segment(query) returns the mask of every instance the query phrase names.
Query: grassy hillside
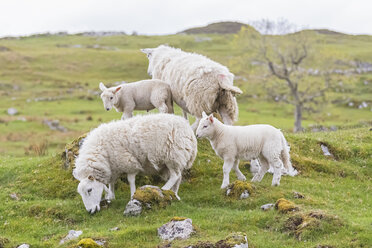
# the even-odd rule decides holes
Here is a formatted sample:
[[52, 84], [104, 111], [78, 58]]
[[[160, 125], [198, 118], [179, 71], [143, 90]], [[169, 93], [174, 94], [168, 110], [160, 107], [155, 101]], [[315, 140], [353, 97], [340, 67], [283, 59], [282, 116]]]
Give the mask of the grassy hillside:
[[[262, 87], [266, 70], [255, 62], [254, 53], [246, 45], [243, 32], [237, 35], [224, 35], [118, 36], [103, 37], [73, 36], [47, 36], [16, 39], [0, 39], [0, 137], [0, 203], [0, 246], [13, 247], [24, 242], [30, 243], [34, 247], [55, 247], [63, 236], [71, 229], [84, 231], [83, 237], [103, 238], [108, 241], [108, 247], [155, 247], [161, 243], [155, 230], [174, 216], [191, 217], [199, 232], [188, 241], [174, 241], [172, 247], [184, 247], [197, 241], [218, 241], [234, 230], [247, 232], [250, 247], [315, 247], [319, 245], [331, 245], [335, 247], [371, 247], [372, 217], [371, 199], [372, 149], [371, 123], [372, 73], [342, 75], [336, 74], [331, 77], [337, 86], [327, 93], [328, 102], [319, 113], [305, 115], [304, 125], [309, 131], [315, 126], [336, 127], [338, 131], [312, 133], [292, 134], [293, 120], [293, 108], [289, 105], [271, 101]], [[281, 187], [271, 188], [271, 175], [266, 175], [263, 182], [255, 184], [255, 193], [248, 199], [241, 201], [227, 200], [219, 189], [222, 179], [222, 161], [214, 154], [208, 142], [200, 141], [198, 145], [199, 152], [190, 176], [181, 186], [179, 194], [182, 200], [165, 209], [151, 212], [137, 218], [129, 218], [122, 215], [125, 206], [129, 199], [129, 187], [124, 181], [117, 184], [117, 198], [110, 207], [92, 216], [85, 211], [80, 196], [76, 193], [77, 181], [72, 178], [71, 171], [61, 170], [60, 154], [66, 143], [104, 122], [120, 118], [120, 113], [104, 111], [99, 95], [98, 83], [102, 81], [109, 85], [123, 81], [134, 81], [147, 78], [147, 58], [138, 49], [146, 47], [154, 47], [164, 43], [190, 51], [201, 53], [228, 66], [237, 77], [236, 83], [245, 93], [238, 97], [239, 107], [239, 124], [268, 123], [284, 130], [291, 146], [292, 162], [301, 172], [298, 177], [283, 177]], [[306, 31], [313, 42], [313, 54], [306, 64], [307, 68], [330, 69], [348, 69], [352, 61], [372, 62], [372, 38], [368, 36], [353, 36]], [[291, 223], [297, 214], [283, 214], [276, 211], [263, 212], [259, 208], [262, 204], [273, 203], [281, 196], [294, 201], [303, 214], [316, 210], [322, 210], [327, 218], [300, 230]], [[58, 120], [67, 132], [55, 131], [42, 123], [46, 120]], [[323, 155], [319, 144], [326, 144], [334, 156], [330, 158]], [[11, 106], [20, 112], [13, 117], [5, 113]], [[243, 161], [240, 166], [247, 178], [252, 178]], [[294, 190], [304, 194], [305, 199], [294, 199], [293, 194]], [[370, 104], [368, 108], [357, 108], [364, 101]], [[71, 247], [78, 242], [72, 242], [60, 247]], [[15, 200], [9, 196], [15, 192], [19, 199]], [[108, 230], [116, 226], [121, 228], [115, 232]], [[175, 114], [181, 114], [178, 107]]]

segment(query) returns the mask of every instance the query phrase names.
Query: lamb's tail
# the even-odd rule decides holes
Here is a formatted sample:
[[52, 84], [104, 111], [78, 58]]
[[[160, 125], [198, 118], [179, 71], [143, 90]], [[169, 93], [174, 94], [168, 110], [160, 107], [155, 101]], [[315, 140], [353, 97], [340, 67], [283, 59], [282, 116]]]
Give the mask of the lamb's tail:
[[286, 140], [283, 134], [284, 133], [281, 133], [282, 137], [282, 145], [283, 149], [281, 153], [281, 155], [284, 167], [287, 171], [287, 174], [291, 176], [294, 176], [298, 174], [298, 171], [294, 169], [291, 163], [290, 158], [289, 149], [290, 149]]

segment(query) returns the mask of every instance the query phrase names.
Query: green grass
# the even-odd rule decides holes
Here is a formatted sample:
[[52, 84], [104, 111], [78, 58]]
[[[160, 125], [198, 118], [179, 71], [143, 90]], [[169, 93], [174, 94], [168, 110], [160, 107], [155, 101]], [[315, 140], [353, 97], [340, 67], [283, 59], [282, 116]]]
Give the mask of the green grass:
[[[213, 41], [195, 43], [195, 35], [88, 37], [76, 36], [60, 37], [36, 37], [13, 40], [0, 39], [0, 45], [10, 48], [11, 52], [0, 52], [0, 203], [0, 248], [3, 237], [9, 240], [4, 247], [14, 247], [24, 242], [36, 247], [55, 247], [70, 229], [84, 230], [82, 237], [103, 238], [108, 241], [109, 247], [155, 247], [163, 242], [157, 236], [157, 228], [175, 216], [183, 216], [191, 218], [198, 231], [190, 240], [173, 242], [173, 247], [181, 247], [201, 241], [219, 241], [231, 232], [240, 231], [247, 233], [250, 247], [315, 247], [320, 244], [338, 247], [371, 247], [372, 239], [371, 177], [372, 173], [372, 136], [369, 130], [372, 120], [371, 106], [365, 109], [347, 106], [346, 99], [351, 99], [355, 104], [372, 99], [372, 75], [368, 74], [332, 77], [336, 84], [343, 81], [343, 87], [327, 92], [328, 101], [318, 113], [304, 115], [304, 128], [310, 129], [312, 125], [337, 126], [338, 132], [326, 132], [293, 134], [293, 106], [268, 100], [266, 91], [262, 88], [264, 69], [249, 64], [254, 59], [235, 35], [208, 35]], [[106, 112], [98, 95], [91, 93], [98, 90], [98, 82], [112, 84], [117, 81], [134, 81], [147, 78], [147, 59], [138, 49], [146, 47], [153, 47], [165, 43], [190, 51], [202, 53], [228, 66], [233, 73], [248, 80], [236, 79], [236, 83], [245, 93], [238, 97], [239, 109], [239, 124], [268, 123], [282, 129], [291, 145], [292, 163], [302, 173], [295, 177], [283, 177], [280, 187], [271, 187], [271, 175], [267, 174], [261, 183], [255, 183], [255, 190], [250, 198], [240, 201], [226, 199], [219, 188], [222, 182], [222, 160], [215, 155], [208, 142], [201, 140], [198, 145], [198, 156], [191, 171], [191, 176], [182, 183], [179, 194], [183, 201], [173, 203], [170, 207], [156, 211], [150, 211], [139, 217], [123, 217], [123, 211], [129, 199], [129, 186], [124, 182], [117, 182], [116, 198], [109, 207], [92, 216], [87, 213], [76, 190], [78, 182], [73, 179], [70, 170], [62, 170], [59, 157], [66, 143], [104, 122], [120, 118], [121, 114], [114, 111]], [[329, 36], [309, 33], [315, 53], [308, 61], [306, 66], [314, 68], [328, 68], [338, 59], [346, 61], [357, 59], [364, 61], [372, 61], [371, 36]], [[338, 216], [338, 222], [322, 222], [314, 229], [305, 230], [300, 241], [284, 227], [291, 214], [281, 214], [274, 210], [266, 212], [260, 210], [261, 205], [274, 202], [282, 197], [292, 200], [300, 209], [301, 213], [320, 209], [330, 216]], [[43, 119], [56, 120], [69, 131], [65, 132], [53, 131], [43, 124]], [[46, 142], [48, 155], [39, 157], [31, 147], [41, 147]], [[320, 144], [326, 144], [335, 157], [329, 158], [322, 154]], [[8, 116], [5, 111], [10, 107], [16, 107], [20, 113], [15, 116]], [[112, 50], [86, 48], [95, 44], [118, 49]], [[305, 199], [293, 199], [293, 190], [305, 194]], [[249, 179], [252, 175], [241, 161], [242, 171]], [[20, 198], [19, 202], [10, 198], [11, 193], [16, 193]], [[56, 98], [51, 101], [33, 101], [44, 97]], [[74, 241], [60, 247], [70, 247], [78, 242]], [[120, 227], [119, 231], [108, 231], [115, 226]], [[182, 111], [176, 106], [176, 114], [180, 115]], [[82, 48], [71, 48], [78, 43]], [[232, 172], [231, 179], [236, 179]]]

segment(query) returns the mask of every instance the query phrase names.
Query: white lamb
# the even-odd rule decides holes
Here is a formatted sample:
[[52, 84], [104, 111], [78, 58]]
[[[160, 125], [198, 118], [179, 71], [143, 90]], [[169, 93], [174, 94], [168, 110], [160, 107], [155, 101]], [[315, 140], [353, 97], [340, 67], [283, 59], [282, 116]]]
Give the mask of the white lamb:
[[196, 133], [198, 138], [205, 137], [210, 140], [211, 145], [218, 156], [224, 160], [223, 171], [224, 176], [221, 188], [227, 187], [229, 183], [229, 172], [234, 169], [239, 180], [247, 180], [239, 169], [239, 159], [249, 160], [259, 158], [261, 165], [259, 172], [253, 177], [252, 182], [260, 182], [271, 165], [274, 169], [274, 173], [272, 183], [273, 186], [278, 186], [280, 183], [282, 163], [289, 172], [294, 170], [291, 164], [287, 143], [281, 131], [269, 125], [230, 126], [222, 123], [217, 119], [212, 114], [208, 116], [203, 112], [203, 119], [201, 120]]
[[173, 104], [170, 86], [160, 80], [144, 80], [136, 82], [123, 84], [119, 86], [108, 88], [101, 82], [98, 87], [102, 90], [101, 98], [105, 108], [108, 112], [113, 107], [119, 112], [123, 112], [122, 119], [131, 118], [134, 110], [146, 110], [148, 111], [157, 108], [162, 113], [173, 113]]
[[231, 125], [237, 119], [238, 113], [238, 107], [234, 94], [242, 94], [241, 90], [233, 85], [233, 81], [234, 75], [229, 72], [228, 68], [201, 55], [197, 54], [184, 52], [178, 49], [162, 45], [156, 48], [151, 48], [141, 49], [147, 56], [149, 60], [148, 73], [154, 79], [160, 79], [169, 84], [171, 88], [173, 100], [181, 107], [186, 118], [188, 113], [196, 117], [196, 120], [192, 127], [195, 132], [203, 112], [209, 113], [218, 112], [221, 116], [225, 124]]
[[[114, 121], [100, 126], [89, 133], [82, 146], [75, 163], [76, 167], [73, 172], [74, 177], [79, 180], [78, 191], [88, 212], [93, 213], [100, 210], [100, 203], [103, 191], [105, 191], [107, 200], [114, 199], [114, 183], [123, 173], [127, 174], [128, 181], [130, 185], [131, 196], [133, 196], [135, 189], [135, 176], [140, 173], [145, 174], [156, 174], [163, 175], [168, 180], [162, 189], [167, 190], [173, 190], [179, 200], [178, 191], [182, 178], [182, 170], [191, 168], [197, 152], [197, 142], [194, 134], [187, 121], [183, 118], [179, 116], [168, 114], [152, 114], [144, 116], [138, 116], [125, 120]], [[105, 187], [108, 184], [110, 188]]]

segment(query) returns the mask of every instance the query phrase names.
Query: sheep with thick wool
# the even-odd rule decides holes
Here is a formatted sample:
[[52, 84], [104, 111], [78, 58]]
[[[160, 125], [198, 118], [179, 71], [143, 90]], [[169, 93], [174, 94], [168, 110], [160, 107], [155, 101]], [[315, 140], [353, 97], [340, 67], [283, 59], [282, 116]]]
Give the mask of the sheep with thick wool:
[[138, 116], [125, 120], [114, 121], [100, 126], [89, 133], [81, 147], [75, 163], [76, 168], [73, 171], [74, 177], [79, 180], [78, 191], [88, 212], [93, 213], [100, 210], [100, 203], [103, 191], [106, 191], [106, 199], [110, 200], [114, 199], [114, 182], [123, 174], [127, 174], [128, 181], [130, 186], [131, 196], [133, 196], [135, 189], [135, 176], [140, 173], [146, 175], [159, 174], [164, 179], [168, 179], [162, 190], [173, 190], [179, 200], [178, 191], [182, 178], [182, 171], [191, 168], [197, 152], [197, 142], [194, 134], [190, 126], [186, 120], [179, 116], [168, 114], [149, 114], [151, 115]]
[[203, 117], [197, 129], [196, 136], [201, 138], [203, 137], [208, 138], [215, 153], [224, 160], [223, 171], [223, 182], [221, 188], [226, 188], [229, 183], [229, 173], [233, 168], [239, 180], [247, 180], [239, 169], [239, 159], [247, 160], [260, 159], [261, 167], [252, 179], [252, 182], [260, 182], [271, 165], [274, 170], [272, 185], [277, 186], [280, 184], [282, 164], [289, 171], [294, 171], [290, 161], [290, 157], [287, 143], [282, 132], [272, 126], [268, 125], [228, 126], [222, 123], [212, 115], [207, 116], [204, 112]]
[[228, 68], [201, 55], [192, 53], [188, 53], [176, 48], [161, 45], [156, 48], [151, 48], [141, 49], [147, 56], [149, 61], [148, 72], [153, 79], [160, 79], [169, 84], [171, 88], [173, 100], [181, 107], [186, 118], [188, 113], [196, 117], [196, 120], [192, 127], [195, 132], [203, 112], [209, 113], [218, 112], [221, 116], [224, 123], [231, 125], [237, 119], [238, 113], [238, 107], [234, 94], [242, 94], [241, 90], [233, 85], [233, 81], [234, 75], [229, 72]]
[[160, 80], [144, 80], [136, 82], [122, 84], [118, 86], [108, 88], [101, 82], [98, 87], [102, 90], [101, 97], [105, 108], [108, 112], [113, 107], [119, 112], [123, 112], [122, 120], [132, 117], [134, 110], [146, 110], [148, 111], [157, 108], [160, 113], [173, 113], [173, 104], [171, 90], [169, 85]]

